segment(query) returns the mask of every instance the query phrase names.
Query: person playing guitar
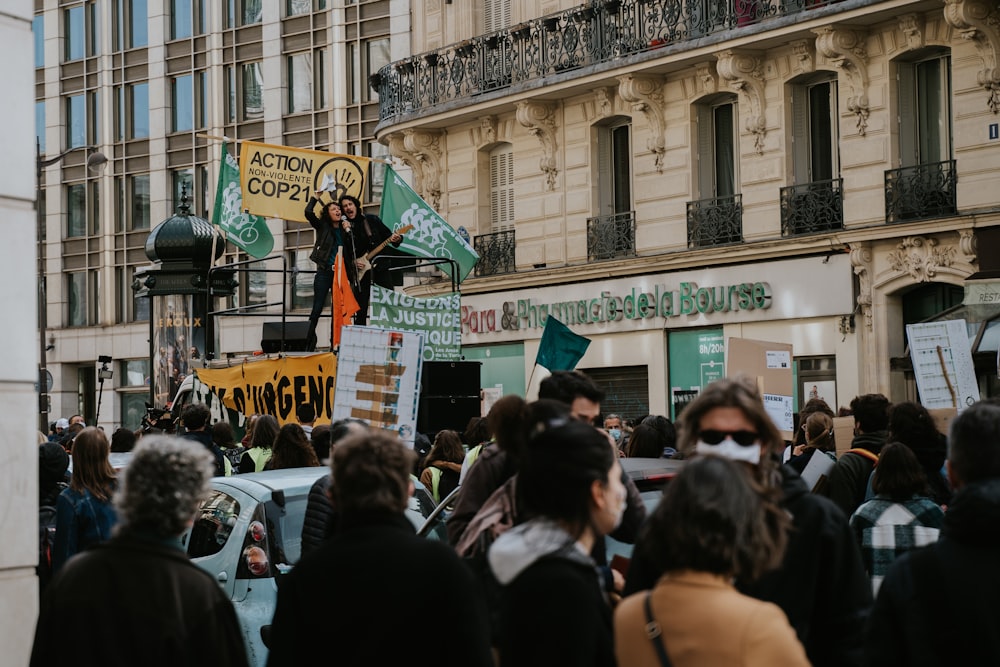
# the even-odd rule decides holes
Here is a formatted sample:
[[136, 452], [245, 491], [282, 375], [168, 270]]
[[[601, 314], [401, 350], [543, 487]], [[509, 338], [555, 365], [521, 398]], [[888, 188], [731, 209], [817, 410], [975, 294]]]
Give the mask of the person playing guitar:
[[360, 309], [355, 316], [354, 325], [365, 325], [367, 321], [372, 282], [386, 289], [394, 289], [388, 261], [375, 262], [373, 257], [366, 256], [380, 246], [384, 247], [386, 243], [397, 247], [402, 240], [402, 235], [391, 231], [377, 215], [363, 213], [360, 201], [355, 196], [345, 195], [340, 198], [343, 216], [351, 225], [353, 244], [360, 283], [358, 298]]

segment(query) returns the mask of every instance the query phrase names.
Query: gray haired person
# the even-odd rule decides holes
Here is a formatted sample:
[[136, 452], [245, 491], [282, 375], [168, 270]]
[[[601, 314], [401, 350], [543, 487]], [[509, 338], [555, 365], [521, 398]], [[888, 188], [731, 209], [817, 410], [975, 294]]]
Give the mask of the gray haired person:
[[57, 664], [99, 664], [105, 667], [132, 665], [202, 665], [216, 667], [243, 667], [248, 664], [244, 641], [233, 606], [214, 578], [189, 560], [180, 539], [192, 524], [201, 501], [208, 496], [214, 464], [212, 454], [199, 443], [171, 436], [146, 436], [138, 442], [114, 500], [119, 517], [113, 537], [71, 558], [52, 580], [42, 597], [30, 665], [34, 667]]

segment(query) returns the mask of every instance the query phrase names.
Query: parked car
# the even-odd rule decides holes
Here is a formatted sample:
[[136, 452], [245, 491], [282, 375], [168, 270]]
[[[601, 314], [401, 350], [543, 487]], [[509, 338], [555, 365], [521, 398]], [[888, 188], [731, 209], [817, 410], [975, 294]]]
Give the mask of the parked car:
[[[264, 667], [267, 659], [267, 649], [262, 632], [271, 622], [276, 603], [278, 579], [298, 562], [301, 551], [301, 535], [309, 488], [318, 478], [329, 473], [329, 467], [322, 466], [260, 472], [213, 478], [211, 495], [201, 504], [192, 528], [184, 537], [184, 544], [191, 560], [213, 575], [233, 602], [243, 633], [251, 666]], [[416, 490], [406, 514], [418, 530], [436, 506], [426, 488], [415, 481]]]

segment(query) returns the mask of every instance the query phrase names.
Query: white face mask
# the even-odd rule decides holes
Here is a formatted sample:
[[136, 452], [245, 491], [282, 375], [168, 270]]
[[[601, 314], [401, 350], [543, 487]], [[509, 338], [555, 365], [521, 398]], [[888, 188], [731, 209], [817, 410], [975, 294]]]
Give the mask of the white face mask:
[[621, 430], [616, 428], [611, 428], [608, 432], [611, 437], [617, 442], [619, 442], [621, 438], [622, 434]]
[[745, 446], [739, 444], [730, 437], [727, 437], [716, 445], [709, 444], [700, 440], [696, 443], [695, 451], [700, 454], [711, 454], [737, 461], [742, 461], [757, 465], [760, 463], [760, 445], [756, 443], [751, 445]]

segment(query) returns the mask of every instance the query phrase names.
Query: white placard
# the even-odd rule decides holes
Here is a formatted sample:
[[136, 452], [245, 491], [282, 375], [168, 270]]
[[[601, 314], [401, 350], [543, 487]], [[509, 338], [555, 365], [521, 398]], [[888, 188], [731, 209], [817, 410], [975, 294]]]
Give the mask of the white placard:
[[771, 369], [791, 369], [791, 357], [790, 352], [782, 350], [783, 351], [766, 351], [766, 368]]
[[943, 408], [954, 408], [959, 412], [981, 399], [973, 363], [967, 323], [964, 319], [912, 324], [906, 325], [912, 364], [921, 404], [928, 409]]
[[365, 421], [372, 427], [395, 431], [412, 448], [415, 437], [424, 343], [423, 333], [385, 329], [379, 327], [345, 326], [342, 330], [341, 344], [338, 352], [336, 385], [332, 420], [355, 418]]
[[763, 398], [764, 407], [767, 413], [779, 431], [793, 431], [794, 427], [793, 410], [793, 400], [791, 396], [777, 395], [764, 393]]

